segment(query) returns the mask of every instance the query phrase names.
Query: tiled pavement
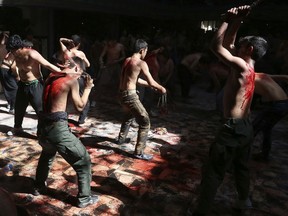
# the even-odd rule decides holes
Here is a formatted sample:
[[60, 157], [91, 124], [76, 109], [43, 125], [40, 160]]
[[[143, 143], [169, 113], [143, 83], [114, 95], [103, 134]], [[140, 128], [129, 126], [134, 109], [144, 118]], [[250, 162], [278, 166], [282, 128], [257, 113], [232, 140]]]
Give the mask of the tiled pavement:
[[[37, 142], [35, 135], [37, 120], [34, 111], [29, 107], [23, 126], [27, 134], [21, 137], [6, 135], [13, 125], [13, 115], [7, 113], [4, 97], [0, 94], [0, 166], [3, 167], [7, 163], [13, 163], [13, 170], [0, 177], [0, 186], [9, 191], [22, 212], [20, 215], [41, 215], [66, 216], [91, 215], [108, 216], [113, 215], [136, 216], [184, 216], [190, 202], [195, 203], [201, 176], [201, 166], [208, 153], [209, 145], [213, 140], [216, 127], [219, 122], [219, 118], [215, 108], [214, 94], [209, 93], [197, 88], [190, 103], [176, 102], [175, 107], [170, 109], [167, 115], [151, 118], [152, 130], [163, 127], [167, 129], [168, 134], [156, 134], [147, 144], [147, 151], [154, 155], [154, 160], [147, 162], [131, 158], [129, 153], [133, 152], [136, 136], [136, 130], [132, 128], [129, 134], [132, 139], [131, 144], [119, 146], [113, 142], [118, 133], [120, 127], [121, 109], [117, 103], [98, 101], [96, 107], [91, 109], [86, 124], [86, 130], [76, 129], [77, 134], [91, 155], [93, 180], [91, 184], [93, 193], [100, 195], [100, 201], [95, 205], [82, 209], [73, 206], [74, 197], [77, 193], [76, 176], [72, 168], [59, 156], [54, 163], [48, 179], [49, 195], [34, 196], [30, 194], [38, 159], [41, 149]], [[287, 216], [288, 198], [288, 172], [287, 123], [288, 119], [284, 119], [275, 127], [271, 159], [269, 163], [257, 162], [251, 159], [251, 195], [254, 208], [245, 212], [237, 212], [230, 208], [236, 196], [232, 176], [228, 174], [225, 179], [217, 194], [211, 215], [227, 216], [232, 215], [277, 216]], [[69, 117], [72, 123], [78, 116], [71, 111]], [[258, 150], [257, 145], [255, 141], [253, 151]]]

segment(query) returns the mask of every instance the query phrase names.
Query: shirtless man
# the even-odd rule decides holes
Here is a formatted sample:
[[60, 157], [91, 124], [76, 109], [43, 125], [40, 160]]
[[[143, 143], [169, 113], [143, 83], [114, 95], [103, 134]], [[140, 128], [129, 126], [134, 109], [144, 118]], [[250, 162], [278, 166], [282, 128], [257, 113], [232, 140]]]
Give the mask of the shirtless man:
[[[166, 94], [166, 89], [155, 81], [151, 75], [147, 63], [143, 61], [148, 49], [148, 45], [143, 39], [138, 39], [135, 43], [135, 48], [134, 52], [131, 57], [127, 58], [126, 59], [122, 67], [120, 82], [120, 90], [119, 94], [120, 102], [122, 106], [125, 113], [125, 116], [120, 129], [118, 140], [118, 144], [122, 144], [131, 140], [126, 138], [129, 131], [129, 128], [134, 118], [135, 118], [139, 126], [137, 141], [135, 148], [134, 155], [136, 158], [144, 160], [150, 160], [154, 157], [152, 155], [146, 154], [144, 152], [148, 135], [150, 128], [150, 122], [149, 115], [140, 101], [136, 91], [136, 84], [140, 85], [153, 88], [155, 90], [163, 94]], [[142, 73], [146, 80], [139, 78]]]
[[[105, 45], [101, 54], [99, 58], [99, 62], [101, 67], [105, 67], [110, 66], [116, 64], [120, 64], [125, 58], [125, 50], [124, 46], [120, 43], [116, 42], [118, 41], [114, 39], [109, 39]], [[103, 61], [104, 57], [106, 58], [105, 62]]]
[[[234, 44], [237, 32], [243, 19], [250, 13], [250, 6], [241, 6], [229, 9], [226, 13], [223, 22], [215, 34], [211, 42], [211, 49], [216, 56], [230, 68], [229, 74], [224, 88], [223, 105], [223, 124], [218, 132], [214, 143], [210, 146], [209, 157], [207, 162], [204, 166], [202, 177], [200, 194], [198, 199], [198, 203], [193, 215], [206, 215], [209, 212], [218, 188], [223, 181], [226, 171], [233, 164], [234, 169], [235, 181], [238, 194], [238, 199], [234, 207], [238, 209], [243, 209], [251, 207], [251, 202], [249, 198], [249, 189], [250, 181], [248, 163], [250, 148], [251, 143], [253, 139], [253, 128], [249, 118], [251, 104], [254, 91], [254, 80], [255, 76], [254, 69], [255, 62], [266, 53], [267, 43], [263, 38], [252, 36], [244, 37], [239, 41], [239, 45], [236, 50]], [[192, 215], [192, 213], [189, 208], [187, 215]]]
[[183, 57], [183, 58], [178, 66], [178, 73], [180, 81], [181, 87], [181, 95], [184, 99], [189, 97], [190, 89], [191, 84], [195, 81], [195, 75], [198, 63], [203, 54], [199, 52], [195, 52], [188, 55]]
[[[59, 57], [63, 58], [58, 60], [63, 63], [61, 64], [57, 64], [62, 67], [66, 65], [70, 62], [72, 58], [76, 56], [82, 59], [85, 63], [85, 72], [88, 67], [90, 67], [90, 63], [86, 56], [84, 52], [80, 50], [79, 49], [81, 45], [81, 37], [77, 35], [73, 35], [72, 34], [71, 39], [64, 38], [60, 38], [59, 40], [61, 48], [61, 53]], [[90, 106], [90, 102], [88, 99], [88, 102], [85, 107], [80, 113], [77, 124], [80, 126], [85, 123], [85, 120], [88, 114], [88, 113]], [[80, 87], [80, 95], [82, 95], [85, 84], [84, 86], [84, 81], [83, 77], [82, 77], [78, 79]]]
[[169, 91], [172, 96], [174, 94], [174, 90], [175, 80], [173, 80], [174, 75], [175, 67], [174, 61], [173, 61], [169, 52], [167, 49], [165, 49], [160, 52], [159, 53], [157, 57], [159, 64], [160, 68], [159, 71], [159, 75], [160, 83]]
[[49, 172], [49, 171], [57, 152], [70, 164], [77, 173], [78, 185], [78, 193], [76, 206], [82, 208], [95, 203], [99, 197], [95, 195], [91, 195], [91, 189], [90, 185], [91, 181], [91, 159], [86, 149], [78, 138], [69, 130], [66, 110], [68, 99], [71, 95], [72, 100], [76, 109], [79, 111], [83, 110], [87, 102], [91, 90], [94, 85], [93, 80], [89, 75], [85, 75], [85, 88], [82, 97], [80, 97], [78, 80], [82, 73], [84, 68], [83, 60], [78, 57], [72, 57], [74, 63], [69, 64], [69, 68], [62, 70], [68, 74], [59, 74], [51, 73], [45, 82], [43, 98], [43, 110], [39, 115], [38, 133], [39, 143], [43, 149], [38, 164], [36, 172], [35, 189], [33, 193], [35, 195], [43, 194], [47, 193], [46, 182]]
[[[110, 38], [106, 43], [99, 58], [100, 70], [100, 76], [99, 84], [101, 87], [108, 86], [108, 90], [112, 90], [112, 94], [113, 94], [118, 91], [119, 82], [121, 70], [121, 66], [122, 62], [125, 58], [125, 48], [122, 43], [118, 43], [116, 39]], [[105, 62], [104, 60], [105, 57]]]
[[8, 103], [7, 106], [8, 110], [9, 108], [9, 113], [14, 113], [15, 103], [17, 90], [18, 88], [17, 82], [19, 79], [18, 73], [17, 73], [15, 60], [13, 55], [11, 52], [7, 52], [6, 47], [6, 42], [8, 39], [9, 35], [7, 32], [3, 32], [1, 33], [0, 34], [0, 81], [3, 89], [4, 95]]
[[[263, 136], [261, 153], [253, 155], [253, 159], [259, 160], [268, 161], [271, 148], [272, 144], [271, 135], [272, 130], [275, 125], [288, 114], [288, 97], [286, 93], [280, 85], [275, 81], [281, 81], [288, 82], [288, 75], [273, 75], [262, 73], [255, 73], [255, 88], [254, 92], [256, 96], [260, 96], [260, 103], [258, 109], [255, 111], [256, 115], [252, 121], [254, 133], [255, 138], [259, 132], [262, 132]], [[220, 108], [220, 113], [224, 110]]]
[[[6, 47], [6, 42], [9, 36], [9, 34], [4, 32], [0, 32], [0, 65], [1, 65], [3, 60], [7, 54], [8, 53]], [[0, 83], [0, 92], [2, 92], [2, 87]]]
[[33, 49], [24, 47], [22, 40], [19, 35], [14, 35], [9, 37], [6, 48], [14, 55], [17, 69], [19, 74], [20, 80], [18, 84], [18, 88], [16, 98], [15, 109], [14, 128], [13, 133], [15, 134], [23, 131], [22, 126], [23, 119], [27, 108], [30, 103], [37, 115], [42, 108], [42, 102], [43, 82], [41, 70], [41, 66], [43, 66], [49, 70], [57, 72], [61, 72], [60, 68], [48, 62], [40, 53]]
[[263, 132], [262, 153], [255, 155], [255, 159], [261, 159], [265, 161], [269, 160], [269, 155], [271, 148], [272, 141], [271, 136], [272, 129], [276, 124], [278, 122], [285, 117], [288, 113], [288, 98], [286, 93], [278, 83], [273, 80], [277, 80], [281, 81], [283, 80], [288, 81], [287, 75], [270, 75], [263, 73], [256, 73], [255, 80], [255, 93], [261, 96], [261, 108], [253, 120], [254, 136], [256, 136], [259, 132]]
[[15, 105], [16, 97], [18, 86], [17, 82], [19, 81], [18, 71], [17, 70], [14, 56], [10, 51], [4, 58], [0, 67], [0, 78], [1, 84], [3, 88], [4, 95], [8, 103], [9, 113], [14, 114]]
[[[61, 54], [59, 57], [62, 62], [63, 63], [64, 63], [64, 68], [65, 66], [66, 61], [75, 56], [76, 56], [82, 59], [85, 63], [85, 68], [90, 67], [90, 63], [85, 54], [83, 51], [79, 50], [81, 44], [81, 40], [80, 36], [76, 35], [72, 35], [71, 39], [64, 38], [60, 38], [59, 40], [61, 48], [62, 53]], [[61, 66], [63, 67], [63, 65], [58, 65]]]
[[8, 53], [6, 49], [6, 42], [9, 36], [9, 32], [8, 31], [4, 31], [0, 33], [0, 65], [7, 54]]

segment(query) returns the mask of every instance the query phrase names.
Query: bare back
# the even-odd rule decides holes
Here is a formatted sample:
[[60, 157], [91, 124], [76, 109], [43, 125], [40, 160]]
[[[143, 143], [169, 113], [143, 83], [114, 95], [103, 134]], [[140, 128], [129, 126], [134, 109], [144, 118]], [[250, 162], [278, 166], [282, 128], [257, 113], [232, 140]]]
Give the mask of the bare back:
[[130, 57], [126, 59], [123, 65], [120, 80], [120, 90], [131, 90], [136, 89], [137, 80], [139, 75], [141, 71], [141, 64], [144, 61], [138, 58], [136, 58]]
[[231, 71], [226, 82], [224, 89], [223, 107], [224, 109], [224, 118], [247, 118], [250, 112], [250, 106], [252, 101], [254, 90], [255, 71], [246, 63], [246, 70], [239, 73], [240, 72]]
[[267, 101], [265, 102], [271, 101], [286, 100], [288, 99], [287, 95], [283, 89], [267, 74], [263, 73], [256, 73], [255, 80], [255, 93], [256, 93], [262, 96], [262, 101]]
[[43, 104], [44, 112], [47, 113], [51, 113], [55, 112], [64, 111], [66, 110], [68, 97], [72, 85], [77, 86], [78, 86], [78, 82], [76, 78], [72, 76], [66, 75], [60, 75], [50, 74], [50, 76], [46, 79], [45, 84], [45, 86], [43, 92]]

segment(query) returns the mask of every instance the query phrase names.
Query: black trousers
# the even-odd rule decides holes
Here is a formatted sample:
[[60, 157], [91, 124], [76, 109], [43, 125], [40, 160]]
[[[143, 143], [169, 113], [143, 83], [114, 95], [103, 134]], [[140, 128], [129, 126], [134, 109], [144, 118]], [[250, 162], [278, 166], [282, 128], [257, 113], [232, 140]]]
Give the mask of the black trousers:
[[13, 110], [15, 107], [16, 96], [18, 87], [17, 81], [13, 75], [12, 76], [11, 69], [1, 67], [0, 70], [0, 81], [3, 88], [4, 95], [7, 101], [10, 106], [10, 110]]
[[32, 106], [36, 113], [38, 115], [41, 110], [42, 112], [42, 103], [43, 85], [43, 81], [41, 80], [34, 80], [30, 82], [25, 82], [19, 81], [18, 84], [18, 88], [16, 97], [15, 110], [14, 127], [17, 128], [22, 127], [22, 125], [26, 110], [29, 104]]

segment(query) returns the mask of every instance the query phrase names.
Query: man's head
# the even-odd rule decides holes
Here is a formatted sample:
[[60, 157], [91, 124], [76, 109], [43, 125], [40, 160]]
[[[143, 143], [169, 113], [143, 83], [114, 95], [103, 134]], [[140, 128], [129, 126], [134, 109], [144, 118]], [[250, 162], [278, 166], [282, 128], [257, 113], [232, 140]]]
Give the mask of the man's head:
[[13, 36], [9, 37], [6, 45], [6, 49], [9, 51], [14, 51], [18, 49], [23, 48], [23, 42], [20, 36], [18, 35], [11, 35]]
[[76, 46], [80, 45], [81, 41], [81, 37], [80, 36], [75, 34], [76, 35], [72, 35], [71, 38], [72, 39], [75, 46]]
[[147, 53], [148, 49], [148, 44], [145, 40], [141, 39], [137, 39], [135, 42], [134, 49], [134, 53], [140, 53], [142, 57], [143, 59]]
[[268, 48], [268, 44], [266, 40], [264, 38], [256, 36], [247, 36], [239, 39], [238, 45], [237, 47], [239, 56], [245, 55], [247, 52], [255, 62], [256, 61], [263, 57], [265, 55]]
[[76, 56], [74, 56], [73, 58], [72, 56], [70, 63], [68, 67], [69, 69], [73, 69], [75, 66], [75, 72], [82, 73], [85, 69], [85, 62], [83, 61], [84, 60]]
[[22, 40], [22, 43], [23, 47], [28, 48], [32, 48], [33, 47], [33, 43], [31, 41], [27, 40], [23, 39], [25, 40]]

